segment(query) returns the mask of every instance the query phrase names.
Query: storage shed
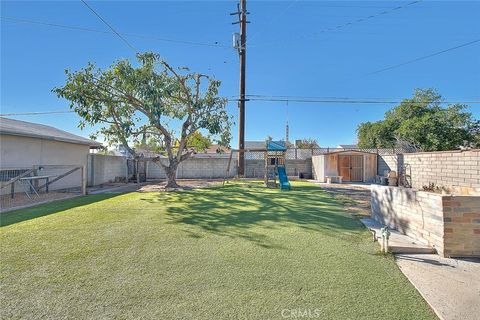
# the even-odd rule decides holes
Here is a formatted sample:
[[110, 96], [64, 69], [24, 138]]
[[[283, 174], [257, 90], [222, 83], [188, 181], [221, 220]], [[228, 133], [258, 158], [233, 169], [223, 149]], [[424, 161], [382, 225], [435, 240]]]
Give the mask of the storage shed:
[[333, 152], [315, 156], [312, 157], [312, 169], [314, 179], [321, 182], [325, 182], [327, 177], [342, 177], [344, 182], [374, 182], [377, 171], [377, 154], [368, 152], [348, 150], [350, 151], [343, 151]]

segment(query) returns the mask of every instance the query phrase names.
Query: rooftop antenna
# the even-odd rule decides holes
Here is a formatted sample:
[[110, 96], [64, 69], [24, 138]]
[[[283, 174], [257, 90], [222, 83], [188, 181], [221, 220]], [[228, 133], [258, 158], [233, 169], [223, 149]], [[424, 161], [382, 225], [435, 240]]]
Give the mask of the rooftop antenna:
[[289, 131], [288, 114], [288, 99], [286, 102], [286, 135], [285, 140], [287, 144], [289, 141]]

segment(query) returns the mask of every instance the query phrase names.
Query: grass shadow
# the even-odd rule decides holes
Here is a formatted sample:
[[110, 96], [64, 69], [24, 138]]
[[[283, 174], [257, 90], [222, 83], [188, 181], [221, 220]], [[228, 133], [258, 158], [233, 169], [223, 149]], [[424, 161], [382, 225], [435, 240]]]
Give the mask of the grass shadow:
[[[181, 224], [197, 227], [202, 231], [225, 236], [243, 238], [265, 247], [273, 247], [263, 233], [253, 228], [260, 226], [265, 229], [275, 229], [294, 226], [313, 231], [321, 231], [325, 234], [334, 237], [347, 237], [356, 236], [362, 228], [360, 222], [344, 211], [342, 204], [330, 196], [318, 186], [305, 184], [297, 185], [290, 191], [284, 191], [267, 189], [260, 183], [250, 183], [246, 184], [236, 183], [223, 186], [217, 186], [202, 190], [197, 190], [159, 194], [152, 198], [142, 199], [144, 201], [155, 203], [165, 203], [168, 223]], [[201, 236], [196, 233], [190, 236], [197, 237]], [[189, 232], [193, 231], [189, 227]]]
[[83, 196], [70, 199], [63, 199], [26, 208], [0, 213], [0, 227], [3, 227], [17, 223], [37, 218], [53, 214], [70, 209], [86, 205], [111, 198], [121, 194], [97, 194], [93, 195]]

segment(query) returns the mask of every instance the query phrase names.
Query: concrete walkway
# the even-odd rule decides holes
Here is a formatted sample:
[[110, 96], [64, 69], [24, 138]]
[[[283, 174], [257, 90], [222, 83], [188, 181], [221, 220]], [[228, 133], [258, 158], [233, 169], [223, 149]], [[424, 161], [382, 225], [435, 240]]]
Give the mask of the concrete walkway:
[[87, 193], [90, 194], [107, 194], [118, 193], [133, 192], [137, 191], [143, 186], [147, 184], [148, 183], [139, 183], [141, 184], [133, 183], [114, 183], [116, 184], [111, 184], [102, 186], [90, 187], [87, 189]]
[[[389, 240], [389, 252], [394, 253], [426, 254], [431, 253], [437, 252], [430, 246], [420, 242], [414, 239], [395, 230], [390, 230], [391, 234]], [[384, 227], [380, 223], [371, 218], [362, 218], [361, 221], [365, 226], [368, 229], [373, 232], [375, 240], [382, 244], [382, 239], [381, 228]]]
[[480, 259], [472, 259], [464, 260], [443, 258], [434, 254], [400, 254], [395, 256], [398, 266], [434, 310], [440, 319], [451, 320], [469, 320], [480, 319]]

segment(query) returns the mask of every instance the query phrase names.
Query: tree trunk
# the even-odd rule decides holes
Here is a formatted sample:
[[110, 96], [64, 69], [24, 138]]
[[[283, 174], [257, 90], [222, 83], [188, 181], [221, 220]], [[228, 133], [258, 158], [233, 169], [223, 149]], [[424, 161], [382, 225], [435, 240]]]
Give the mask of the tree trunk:
[[165, 188], [167, 189], [174, 188], [180, 188], [176, 181], [176, 175], [177, 171], [178, 163], [173, 163], [171, 162], [168, 167], [165, 167], [165, 169], [167, 181]]

